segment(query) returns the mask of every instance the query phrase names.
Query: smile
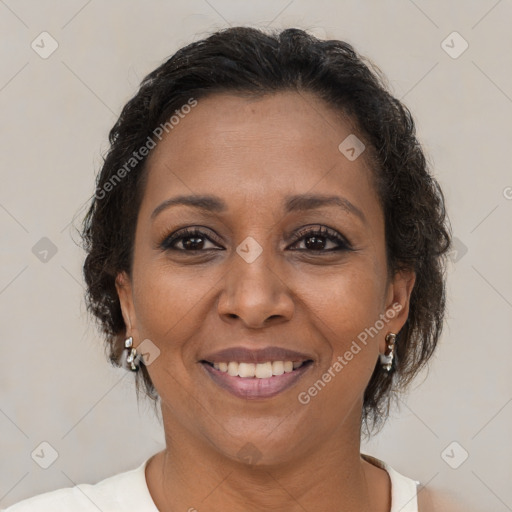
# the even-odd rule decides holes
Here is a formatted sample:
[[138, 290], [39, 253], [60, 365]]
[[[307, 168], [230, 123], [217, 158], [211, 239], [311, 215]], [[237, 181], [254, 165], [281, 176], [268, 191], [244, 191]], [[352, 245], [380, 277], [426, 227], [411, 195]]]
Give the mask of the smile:
[[209, 376], [216, 384], [239, 398], [250, 399], [261, 399], [270, 398], [290, 388], [305, 374], [312, 365], [313, 360], [299, 361], [269, 361], [262, 363], [249, 363], [232, 361], [214, 363], [204, 360], [200, 363]]

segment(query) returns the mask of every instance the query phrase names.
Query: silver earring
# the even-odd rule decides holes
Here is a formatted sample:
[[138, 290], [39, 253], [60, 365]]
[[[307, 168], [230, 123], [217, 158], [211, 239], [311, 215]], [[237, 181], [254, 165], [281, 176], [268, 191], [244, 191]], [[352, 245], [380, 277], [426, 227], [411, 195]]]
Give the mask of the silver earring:
[[137, 352], [135, 348], [133, 348], [133, 339], [130, 335], [125, 341], [125, 349], [129, 350], [126, 358], [126, 362], [129, 368], [133, 371], [139, 371], [139, 365], [135, 363], [136, 359], [138, 362]]
[[390, 372], [393, 360], [396, 337], [396, 333], [387, 333], [385, 340], [387, 344], [387, 348], [385, 354], [380, 354], [380, 361], [383, 368], [388, 372]]

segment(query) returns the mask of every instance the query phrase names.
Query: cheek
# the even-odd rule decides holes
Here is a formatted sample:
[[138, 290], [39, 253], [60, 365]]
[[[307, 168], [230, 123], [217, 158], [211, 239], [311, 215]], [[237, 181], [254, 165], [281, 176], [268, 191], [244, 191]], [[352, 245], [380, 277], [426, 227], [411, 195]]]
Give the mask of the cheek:
[[363, 396], [378, 359], [380, 332], [376, 334], [371, 330], [378, 320], [381, 313], [379, 296], [382, 292], [382, 281], [370, 271], [368, 265], [363, 268], [340, 271], [337, 276], [327, 280], [325, 288], [317, 285], [315, 294], [311, 297], [310, 309], [315, 309], [315, 327], [324, 344], [323, 351], [328, 356], [321, 364], [320, 371], [315, 380], [308, 382], [308, 387], [300, 390], [299, 402], [304, 404], [312, 402], [314, 414], [322, 415], [325, 410], [332, 410], [331, 427], [341, 423], [354, 405], [362, 401]]
[[324, 324], [327, 339], [331, 340], [340, 350], [362, 331], [375, 323], [381, 312], [384, 283], [381, 275], [373, 271], [372, 266], [362, 261], [355, 264], [341, 268], [336, 272], [324, 277], [312, 276], [304, 282], [304, 295], [308, 297], [308, 307], [321, 321], [320, 325]]
[[385, 284], [381, 275], [373, 270], [376, 266], [361, 258], [358, 264], [347, 266], [324, 280], [312, 279], [308, 288], [315, 291], [309, 294], [308, 308], [315, 311], [315, 326], [323, 345], [323, 350], [328, 357], [321, 363], [321, 376], [319, 380], [309, 383], [310, 387], [304, 391], [306, 400], [322, 394], [322, 400], [332, 405], [333, 410], [348, 411], [356, 401], [361, 399], [378, 360], [379, 342], [384, 333], [373, 330], [381, 314], [382, 298]]
[[137, 314], [137, 325], [141, 338], [148, 338], [167, 351], [179, 350], [181, 344], [192, 337], [205, 317], [204, 305], [208, 299], [208, 292], [213, 290], [215, 283], [220, 277], [212, 272], [202, 272], [191, 267], [178, 268], [161, 258], [154, 260], [147, 256], [139, 259], [134, 265], [134, 303]]

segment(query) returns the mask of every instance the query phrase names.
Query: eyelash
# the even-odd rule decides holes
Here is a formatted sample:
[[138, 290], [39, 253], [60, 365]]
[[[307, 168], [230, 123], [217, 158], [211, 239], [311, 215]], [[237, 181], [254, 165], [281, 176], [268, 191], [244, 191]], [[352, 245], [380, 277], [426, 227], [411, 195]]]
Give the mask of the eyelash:
[[[315, 236], [323, 238], [338, 243], [338, 247], [331, 249], [321, 249], [317, 250], [309, 249], [299, 249], [297, 251], [315, 253], [328, 253], [340, 251], [350, 251], [352, 248], [349, 242], [334, 231], [325, 227], [321, 227], [316, 229], [306, 228], [299, 231], [294, 237], [293, 245], [305, 238]], [[217, 243], [197, 228], [185, 228], [165, 238], [159, 245], [162, 250], [192, 253], [204, 252], [218, 249], [195, 249], [191, 250], [181, 249], [176, 249], [173, 245], [177, 242], [183, 239], [195, 237], [208, 240], [213, 243]]]

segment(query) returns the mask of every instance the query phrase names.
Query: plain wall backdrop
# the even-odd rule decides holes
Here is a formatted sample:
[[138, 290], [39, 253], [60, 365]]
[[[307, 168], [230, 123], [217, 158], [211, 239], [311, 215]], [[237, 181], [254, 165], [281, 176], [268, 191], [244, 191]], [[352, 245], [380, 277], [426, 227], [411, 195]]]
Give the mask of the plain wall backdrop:
[[455, 239], [448, 270], [448, 313], [442, 338], [428, 373], [423, 371], [379, 435], [360, 449], [382, 459], [404, 474], [471, 504], [465, 511], [512, 511], [512, 420], [512, 236], [512, 178], [510, 161], [512, 104], [511, 35], [512, 4], [509, 0], [455, 1], [266, 0], [237, 2], [233, 0], [150, 1], [132, 0], [74, 0], [70, 1], [2, 0], [0, 4], [1, 63], [0, 74], [0, 221], [1, 230], [0, 303], [1, 324], [0, 419], [0, 508], [35, 494], [80, 483], [92, 483], [140, 464], [144, 458], [164, 448], [163, 429], [148, 406], [137, 407], [133, 375], [107, 364], [102, 341], [85, 310], [81, 272], [83, 257], [73, 226], [78, 226], [94, 189], [94, 179], [107, 146], [107, 135], [125, 103], [136, 91], [141, 79], [180, 47], [231, 24], [273, 28], [300, 27], [322, 37], [344, 39], [379, 66], [387, 76], [393, 93], [411, 109], [432, 168], [444, 190]]

